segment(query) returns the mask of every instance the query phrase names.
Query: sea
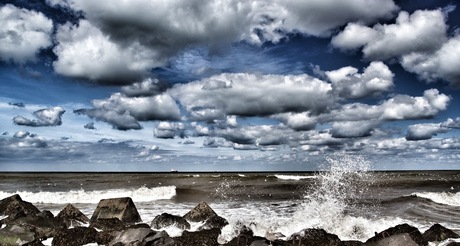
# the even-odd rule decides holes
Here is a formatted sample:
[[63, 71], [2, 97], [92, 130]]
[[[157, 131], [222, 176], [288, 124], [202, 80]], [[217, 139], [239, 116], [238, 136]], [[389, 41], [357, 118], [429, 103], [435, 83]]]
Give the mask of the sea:
[[[100, 199], [123, 197], [131, 197], [144, 223], [150, 224], [154, 217], [162, 213], [168, 213], [182, 216], [202, 201], [207, 202], [218, 215], [227, 219], [230, 224], [223, 228], [218, 242], [224, 244], [236, 236], [244, 226], [249, 227], [258, 236], [264, 236], [268, 232], [280, 232], [287, 237], [306, 228], [320, 228], [337, 235], [343, 240], [356, 240], [365, 241], [376, 233], [402, 223], [407, 223], [418, 228], [423, 232], [436, 222], [455, 231], [460, 231], [460, 170], [456, 171], [376, 171], [368, 170], [369, 163], [358, 158], [339, 158], [329, 160], [329, 165], [322, 170], [314, 172], [242, 172], [222, 173], [218, 172], [196, 173], [171, 172], [167, 173], [102, 173], [0, 173], [0, 200], [17, 193], [25, 200], [32, 203], [41, 210], [50, 210], [55, 216], [70, 202], [90, 218]], [[175, 227], [163, 228], [172, 236], [180, 236], [183, 231]], [[201, 223], [192, 223], [192, 231], [197, 229]]]

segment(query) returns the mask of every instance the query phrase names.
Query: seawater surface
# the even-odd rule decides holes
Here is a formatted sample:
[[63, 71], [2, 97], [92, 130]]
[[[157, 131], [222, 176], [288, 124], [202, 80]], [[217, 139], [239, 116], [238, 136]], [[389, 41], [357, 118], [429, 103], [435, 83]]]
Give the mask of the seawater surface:
[[[460, 171], [422, 171], [376, 172], [340, 165], [334, 165], [333, 160], [331, 167], [325, 172], [269, 173], [4, 173], [0, 174], [0, 199], [16, 194], [35, 205], [40, 209], [50, 210], [55, 215], [68, 203], [72, 203], [90, 218], [100, 199], [120, 197], [131, 197], [145, 223], [150, 223], [155, 216], [165, 212], [182, 216], [200, 202], [205, 201], [221, 216], [230, 222], [222, 231], [218, 242], [225, 243], [237, 235], [243, 226], [249, 227], [259, 236], [264, 236], [266, 232], [280, 232], [287, 236], [306, 228], [322, 228], [331, 233], [337, 234], [342, 240], [366, 240], [377, 232], [402, 223], [409, 223], [423, 231], [436, 222], [452, 229], [460, 230]], [[164, 228], [173, 236], [178, 236], [183, 232], [176, 228]], [[200, 225], [193, 224], [192, 231]]]

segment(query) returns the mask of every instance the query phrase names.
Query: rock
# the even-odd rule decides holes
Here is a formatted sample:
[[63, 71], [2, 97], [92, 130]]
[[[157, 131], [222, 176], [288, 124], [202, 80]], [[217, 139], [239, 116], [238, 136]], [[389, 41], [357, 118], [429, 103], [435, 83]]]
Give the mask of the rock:
[[1, 229], [0, 230], [0, 245], [21, 245], [31, 243], [39, 241], [35, 239], [35, 232], [29, 228], [24, 227], [17, 225], [7, 225], [7, 226]]
[[269, 246], [272, 244], [269, 241], [265, 240], [255, 240], [257, 241], [253, 241], [250, 245], [251, 246]]
[[288, 243], [294, 245], [306, 245], [327, 246], [336, 246], [341, 245], [341, 241], [337, 235], [328, 233], [325, 230], [321, 229], [306, 229], [302, 231], [294, 234], [289, 238]]
[[107, 231], [119, 231], [124, 230], [126, 229], [126, 225], [117, 218], [107, 218], [105, 219], [98, 219], [90, 223], [90, 227], [92, 227], [96, 228], [100, 230]]
[[173, 238], [170, 237], [166, 231], [161, 231], [159, 232], [158, 232], [145, 238], [145, 241], [147, 245], [158, 246], [174, 246], [178, 245], [178, 241], [177, 243]]
[[228, 221], [226, 219], [219, 216], [214, 216], [206, 220], [205, 224], [199, 227], [198, 230], [202, 230], [216, 228], [221, 229], [225, 226], [228, 225]]
[[365, 244], [367, 246], [369, 245], [374, 246], [416, 246], [420, 245], [416, 243], [412, 238], [409, 233], [399, 233], [401, 234], [397, 234], [384, 238], [380, 239], [380, 240], [368, 243], [367, 241]]
[[107, 245], [114, 239], [115, 235], [114, 236], [114, 231], [98, 231], [96, 237], [96, 243], [99, 245]]
[[183, 217], [189, 221], [194, 222], [198, 222], [205, 221], [212, 217], [217, 216], [217, 215], [211, 207], [205, 202], [200, 202], [197, 206], [183, 216]]
[[459, 238], [460, 236], [451, 230], [442, 226], [443, 225], [437, 224], [432, 225], [427, 231], [425, 231], [422, 235], [426, 241], [432, 242], [443, 241], [449, 238]]
[[66, 226], [67, 228], [72, 227], [77, 227], [89, 222], [89, 218], [85, 215], [78, 209], [71, 204], [68, 204], [65, 208], [60, 211], [56, 217], [57, 220], [63, 222]]
[[90, 220], [90, 221], [94, 221], [100, 219], [117, 218], [124, 223], [129, 224], [133, 224], [141, 221], [140, 216], [131, 198], [127, 197], [122, 198], [102, 199], [98, 204]]
[[[407, 224], [403, 224], [393, 227], [389, 228], [377, 234], [373, 237], [369, 239], [365, 242], [365, 245], [383, 245], [381, 244], [374, 244], [377, 242], [381, 240], [389, 237], [395, 235], [407, 233], [416, 244], [419, 245], [425, 246], [428, 244], [418, 229], [414, 227]], [[398, 240], [402, 240], [405, 238], [401, 237], [396, 237], [400, 239]]]
[[118, 244], [125, 245], [137, 245], [146, 244], [145, 240], [148, 236], [156, 234], [153, 230], [145, 228], [135, 228], [133, 229], [127, 229], [123, 231], [117, 232], [114, 233], [114, 237], [112, 241], [108, 244], [110, 245], [114, 245]]
[[220, 229], [214, 228], [214, 229], [198, 231], [194, 232], [184, 231], [181, 237], [175, 238], [177, 240], [180, 245], [195, 246], [200, 246], [204, 245], [209, 246], [219, 245], [217, 241], [218, 236], [220, 235], [221, 231]]
[[49, 211], [46, 210], [34, 215], [30, 214], [26, 216], [18, 218], [14, 220], [9, 221], [8, 224], [12, 224], [27, 228], [30, 230], [35, 232], [36, 239], [44, 239], [55, 236], [56, 232], [65, 228], [64, 224], [63, 224], [56, 220], [53, 214]]
[[341, 246], [359, 246], [364, 245], [364, 243], [360, 241], [356, 241], [353, 240], [349, 241], [342, 241]]
[[254, 241], [253, 237], [254, 237], [253, 231], [249, 228], [245, 226], [243, 226], [238, 236], [234, 238], [229, 242], [226, 244], [224, 245], [230, 246], [249, 245]]
[[157, 215], [153, 220], [151, 224], [151, 226], [155, 229], [159, 229], [164, 228], [170, 226], [175, 226], [181, 229], [190, 229], [190, 225], [184, 218], [166, 213], [162, 213], [161, 215]]
[[17, 194], [8, 197], [1, 200], [0, 201], [0, 215], [6, 215], [10, 217], [7, 219], [15, 219], [23, 216], [30, 215], [34, 215], [40, 212], [38, 208], [37, 208], [32, 204], [28, 202], [22, 200], [22, 198]]
[[54, 237], [52, 241], [52, 245], [55, 246], [81, 245], [87, 244], [90, 243], [95, 243], [96, 241], [97, 232], [94, 228], [82, 227], [74, 227], [76, 228], [65, 229], [58, 232]]

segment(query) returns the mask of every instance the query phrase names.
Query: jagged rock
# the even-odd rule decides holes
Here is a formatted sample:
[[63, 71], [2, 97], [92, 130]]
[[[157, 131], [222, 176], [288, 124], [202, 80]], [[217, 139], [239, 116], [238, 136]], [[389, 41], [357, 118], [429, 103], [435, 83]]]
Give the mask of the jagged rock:
[[245, 226], [243, 226], [238, 236], [234, 238], [229, 242], [226, 244], [224, 245], [230, 246], [249, 245], [256, 239], [252, 238], [254, 237], [253, 231], [249, 228]]
[[460, 236], [451, 230], [442, 226], [443, 225], [437, 224], [435, 224], [432, 226], [426, 231], [422, 234], [425, 240], [430, 242], [443, 241], [449, 238], [459, 238]]
[[151, 226], [155, 229], [159, 229], [164, 228], [170, 226], [175, 226], [181, 229], [190, 229], [190, 225], [184, 218], [166, 213], [162, 213], [161, 215], [157, 215], [153, 220], [151, 224]]
[[54, 237], [52, 241], [52, 245], [55, 246], [81, 245], [87, 244], [90, 243], [95, 243], [96, 241], [97, 232], [94, 228], [82, 227], [74, 227], [76, 228], [65, 229], [58, 232]]
[[206, 220], [205, 224], [204, 224], [197, 229], [199, 230], [203, 230], [215, 228], [221, 229], [225, 226], [228, 225], [228, 221], [226, 219], [219, 216], [214, 216]]
[[71, 204], [68, 204], [65, 208], [60, 211], [56, 217], [57, 221], [61, 221], [68, 227], [66, 228], [73, 227], [77, 227], [89, 222], [89, 218], [85, 215], [78, 209]]
[[131, 229], [142, 228], [146, 228], [150, 229], [151, 228], [150, 225], [149, 225], [145, 223], [140, 223], [138, 224], [131, 225], [126, 229]]
[[[378, 242], [386, 238], [388, 238], [395, 235], [402, 234], [408, 234], [411, 238], [417, 245], [426, 246], [427, 242], [422, 235], [418, 229], [414, 227], [407, 224], [403, 224], [393, 227], [389, 228], [377, 234], [373, 237], [369, 239], [365, 242], [365, 245], [385, 245], [383, 244], [378, 244]], [[402, 237], [395, 237], [391, 241], [395, 243], [396, 243], [397, 238], [398, 239], [402, 241], [406, 240], [407, 241], [404, 245], [408, 244], [410, 240], [405, 238], [401, 236]]]
[[148, 236], [156, 234], [155, 233], [155, 232], [149, 228], [136, 228], [132, 229], [127, 229], [123, 231], [117, 232], [114, 233], [114, 237], [113, 240], [108, 244], [110, 245], [114, 245], [118, 244], [125, 245], [137, 245], [146, 244], [145, 240]]
[[0, 230], [0, 245], [21, 245], [31, 243], [39, 241], [35, 239], [35, 232], [29, 228], [24, 227], [17, 225], [7, 225], [7, 226], [1, 229]]
[[115, 235], [114, 236], [114, 231], [98, 231], [96, 237], [96, 243], [99, 245], [107, 245], [114, 239]]
[[205, 201], [201, 202], [194, 208], [184, 215], [183, 217], [189, 221], [194, 222], [198, 222], [205, 221], [212, 217], [217, 216], [218, 216], [214, 211]]
[[325, 230], [321, 229], [306, 229], [298, 233], [293, 234], [289, 239], [288, 242], [289, 243], [293, 245], [307, 245], [328, 246], [336, 246], [341, 245], [341, 241], [337, 235], [328, 233]]
[[14, 220], [9, 221], [8, 224], [17, 225], [28, 229], [35, 232], [36, 239], [43, 239], [51, 237], [55, 235], [57, 231], [65, 228], [64, 224], [63, 224], [56, 220], [53, 214], [49, 211], [45, 210], [45, 211], [38, 213], [34, 215], [30, 214], [26, 216], [20, 217]]
[[5, 215], [9, 216], [8, 220], [12, 220], [23, 216], [30, 215], [34, 215], [40, 212], [40, 210], [30, 203], [22, 200], [22, 198], [17, 194], [8, 197], [1, 200], [0, 201], [0, 215]]
[[117, 218], [107, 218], [105, 219], [98, 219], [90, 223], [90, 227], [92, 227], [96, 228], [100, 230], [107, 231], [119, 231], [124, 230], [126, 229], [126, 225]]
[[200, 246], [204, 245], [209, 246], [219, 245], [217, 241], [218, 236], [220, 235], [221, 231], [220, 229], [214, 228], [214, 229], [198, 231], [194, 232], [184, 231], [182, 235], [182, 236], [175, 238], [178, 242], [180, 245], [195, 246]]
[[366, 246], [370, 245], [371, 246], [419, 246], [412, 238], [409, 233], [402, 233], [398, 234], [392, 235], [388, 237], [382, 238], [376, 241], [368, 243], [367, 241], [365, 244]]
[[159, 232], [158, 232], [145, 238], [145, 241], [147, 245], [158, 246], [174, 246], [178, 245], [178, 241], [177, 243], [173, 238], [170, 237], [166, 231], [161, 231]]
[[129, 224], [133, 224], [141, 221], [140, 216], [131, 198], [127, 197], [122, 198], [102, 199], [99, 203], [90, 220], [90, 221], [94, 221], [98, 219], [117, 218], [124, 223]]

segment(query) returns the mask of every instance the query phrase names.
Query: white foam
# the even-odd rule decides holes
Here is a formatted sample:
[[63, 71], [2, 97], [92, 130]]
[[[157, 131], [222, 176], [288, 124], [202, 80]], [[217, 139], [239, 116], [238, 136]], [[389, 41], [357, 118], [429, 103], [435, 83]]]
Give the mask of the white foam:
[[41, 203], [64, 204], [70, 203], [74, 204], [83, 203], [97, 203], [102, 199], [122, 197], [131, 197], [134, 202], [147, 202], [156, 200], [169, 199], [173, 198], [176, 194], [176, 186], [164, 186], [162, 187], [157, 187], [151, 188], [143, 187], [135, 189], [119, 189], [97, 190], [92, 191], [78, 190], [74, 190], [63, 192], [52, 192], [44, 191], [38, 192], [18, 191], [14, 193], [11, 193], [0, 191], [0, 199], [11, 196], [15, 194], [19, 194], [23, 200], [33, 203]]
[[449, 205], [454, 206], [460, 206], [460, 192], [455, 193], [449, 192], [416, 192], [418, 193], [414, 193], [411, 195], [415, 195], [418, 197], [425, 198], [437, 203]]
[[283, 180], [296, 180], [296, 181], [304, 179], [313, 179], [317, 177], [313, 176], [309, 176], [293, 175], [273, 175], [277, 178]]

